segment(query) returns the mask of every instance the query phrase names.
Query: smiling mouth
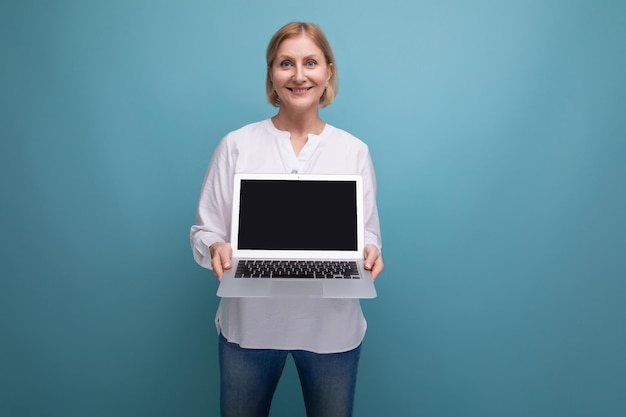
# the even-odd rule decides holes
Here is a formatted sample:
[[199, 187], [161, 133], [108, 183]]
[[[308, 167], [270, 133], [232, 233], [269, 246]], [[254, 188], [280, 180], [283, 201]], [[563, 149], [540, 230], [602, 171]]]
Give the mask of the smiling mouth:
[[309, 87], [307, 88], [288, 88], [288, 90], [294, 93], [299, 94], [305, 93], [314, 87]]

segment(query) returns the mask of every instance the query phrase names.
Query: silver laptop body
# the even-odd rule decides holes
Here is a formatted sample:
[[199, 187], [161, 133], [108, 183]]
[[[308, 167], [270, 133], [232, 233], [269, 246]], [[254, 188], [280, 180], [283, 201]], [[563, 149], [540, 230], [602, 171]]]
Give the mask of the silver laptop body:
[[216, 294], [221, 297], [293, 297], [316, 298], [373, 298], [377, 296], [371, 274], [363, 268], [364, 229], [363, 210], [363, 186], [361, 177], [356, 175], [273, 174], [241, 174], [235, 175], [231, 229], [231, 243], [233, 251], [232, 269], [225, 271]]

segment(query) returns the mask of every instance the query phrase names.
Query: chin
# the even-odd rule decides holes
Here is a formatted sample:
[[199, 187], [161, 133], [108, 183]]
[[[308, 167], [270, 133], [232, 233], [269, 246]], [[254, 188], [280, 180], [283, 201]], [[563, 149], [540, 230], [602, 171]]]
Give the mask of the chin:
[[319, 105], [319, 99], [315, 100], [301, 100], [295, 99], [297, 100], [293, 100], [285, 101], [281, 100], [281, 106], [287, 109], [300, 110], [305, 110], [311, 108], [317, 108]]

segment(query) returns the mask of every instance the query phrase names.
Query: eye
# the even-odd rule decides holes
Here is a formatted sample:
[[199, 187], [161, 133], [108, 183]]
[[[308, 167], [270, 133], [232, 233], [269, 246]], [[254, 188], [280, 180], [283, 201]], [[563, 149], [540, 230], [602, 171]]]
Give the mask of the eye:
[[292, 65], [291, 61], [286, 60], [281, 62], [280, 63], [280, 67], [283, 68], [290, 68], [293, 64]]
[[316, 66], [317, 65], [317, 61], [313, 60], [314, 59], [310, 59], [306, 61], [306, 66], [310, 68], [312, 68]]

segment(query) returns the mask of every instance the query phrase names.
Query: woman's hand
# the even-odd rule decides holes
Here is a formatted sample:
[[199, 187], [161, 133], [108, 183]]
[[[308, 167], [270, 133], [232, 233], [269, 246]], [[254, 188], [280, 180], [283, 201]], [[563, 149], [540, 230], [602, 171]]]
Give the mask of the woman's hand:
[[384, 267], [382, 256], [380, 252], [375, 245], [370, 244], [365, 246], [364, 251], [364, 259], [365, 257], [364, 265], [365, 269], [371, 271], [372, 279], [375, 280], [379, 274], [383, 271]]
[[209, 247], [210, 251], [211, 259], [211, 263], [214, 273], [220, 281], [225, 270], [229, 270], [232, 266], [231, 258], [232, 256], [232, 249], [230, 244], [222, 242], [216, 242]]

